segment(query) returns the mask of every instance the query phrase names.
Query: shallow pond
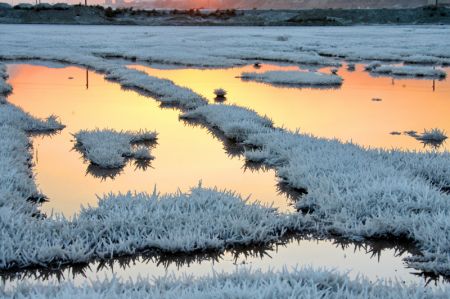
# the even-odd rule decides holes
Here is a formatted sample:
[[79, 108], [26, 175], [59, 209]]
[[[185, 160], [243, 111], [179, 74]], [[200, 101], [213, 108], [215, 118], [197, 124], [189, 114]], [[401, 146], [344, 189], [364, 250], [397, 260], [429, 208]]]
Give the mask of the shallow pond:
[[[438, 80], [406, 78], [376, 77], [364, 70], [364, 65], [356, 65], [355, 71], [349, 71], [345, 65], [339, 69], [337, 74], [345, 80], [340, 88], [293, 88], [276, 86], [239, 79], [242, 72], [261, 72], [275, 70], [300, 70], [299, 66], [282, 66], [262, 64], [260, 68], [247, 66], [224, 69], [198, 69], [192, 68], [174, 69], [160, 68], [153, 66], [134, 65], [131, 67], [144, 71], [153, 76], [169, 79], [178, 85], [188, 87], [213, 101], [214, 97], [213, 91], [217, 88], [223, 88], [228, 92], [227, 102], [254, 109], [260, 114], [269, 116], [277, 126], [282, 126], [293, 130], [297, 129], [320, 137], [337, 138], [343, 141], [350, 141], [367, 147], [388, 148], [396, 148], [412, 150], [429, 150], [434, 148], [425, 146], [414, 138], [407, 135], [392, 135], [391, 132], [416, 131], [420, 134], [424, 129], [439, 128], [450, 134], [450, 79]], [[450, 150], [450, 141], [441, 145], [439, 150]], [[330, 74], [330, 68], [317, 69]]]
[[[215, 186], [235, 191], [268, 204], [272, 204], [284, 211], [292, 210], [288, 196], [277, 190], [277, 181], [273, 170], [248, 170], [242, 158], [204, 128], [187, 125], [178, 119], [179, 111], [160, 107], [156, 101], [132, 91], [122, 90], [118, 84], [106, 81], [102, 75], [77, 67], [67, 66], [53, 67], [25, 64], [9, 64], [8, 69], [14, 91], [8, 100], [39, 118], [55, 113], [67, 127], [61, 133], [51, 136], [33, 136], [34, 170], [38, 185], [49, 200], [40, 208], [48, 214], [55, 212], [69, 216], [79, 211], [81, 205], [96, 205], [96, 196], [109, 192], [152, 191], [155, 185], [160, 192], [174, 192], [179, 188], [186, 191], [201, 180], [205, 187]], [[409, 254], [393, 248], [392, 244], [385, 245], [375, 244], [366, 247], [344, 246], [340, 243], [327, 240], [290, 240], [285, 245], [269, 249], [263, 256], [242, 254], [236, 259], [231, 252], [199, 260], [191, 260], [188, 264], [181, 259], [168, 259], [156, 258], [149, 260], [141, 258], [131, 261], [115, 260], [111, 266], [98, 268], [98, 262], [80, 272], [68, 268], [62, 272], [62, 278], [70, 278], [73, 274], [77, 281], [114, 274], [125, 278], [129, 277], [163, 275], [167, 273], [200, 275], [217, 271], [230, 271], [238, 267], [250, 267], [254, 269], [277, 269], [299, 265], [312, 265], [316, 267], [327, 267], [349, 272], [352, 277], [362, 273], [372, 279], [389, 278], [409, 282], [424, 282], [422, 278], [413, 274], [414, 270], [405, 268], [402, 259]], [[147, 169], [129, 163], [120, 174], [103, 177], [84, 160], [79, 152], [73, 149], [74, 144], [72, 134], [81, 129], [91, 129], [96, 128], [112, 128], [120, 130], [136, 130], [143, 129], [156, 130], [159, 134], [158, 143], [151, 152], [156, 158]], [[287, 89], [253, 83], [244, 83], [234, 77], [240, 68], [222, 70], [231, 74], [220, 83], [231, 81], [230, 85], [219, 84], [230, 92], [229, 101], [249, 106], [274, 118], [276, 123], [292, 127], [300, 125], [305, 112], [301, 108], [297, 115], [293, 108], [279, 103], [293, 103], [295, 108], [299, 107], [296, 98], [287, 97], [289, 93], [327, 93], [339, 91], [322, 90], [318, 91]], [[219, 72], [219, 70], [189, 70], [194, 73], [200, 72], [205, 86], [202, 93], [209, 96], [217, 81], [206, 80], [207, 72]], [[246, 99], [239, 91], [241, 87], [248, 93], [246, 84], [255, 87], [253, 97], [249, 92], [246, 104], [236, 99]], [[309, 109], [310, 122], [318, 122], [322, 117], [314, 117]], [[183, 72], [183, 70], [158, 70], [158, 76], [167, 72]], [[176, 82], [198, 91], [196, 85]], [[373, 109], [377, 106], [368, 98], [366, 104]], [[314, 103], [328, 106], [318, 100], [310, 100], [310, 106]], [[302, 95], [300, 102], [306, 103], [308, 95]], [[285, 122], [281, 122], [283, 110], [286, 114]], [[343, 88], [352, 80], [347, 78]], [[233, 84], [240, 88], [232, 89]], [[258, 106], [259, 101], [266, 104]], [[350, 97], [349, 101], [358, 101]], [[329, 132], [335, 132], [334, 126]], [[145, 69], [152, 72], [156, 69]]]
[[[157, 102], [131, 91], [125, 91], [117, 84], [106, 81], [101, 75], [76, 67], [50, 68], [42, 66], [20, 65], [10, 65], [10, 83], [13, 87], [13, 94], [8, 98], [10, 102], [19, 106], [36, 117], [45, 117], [51, 114], [56, 114], [67, 128], [53, 136], [38, 136], [33, 138], [33, 144], [36, 179], [40, 188], [50, 200], [41, 207], [45, 213], [61, 212], [68, 216], [80, 210], [80, 205], [95, 205], [97, 201], [95, 194], [100, 195], [111, 192], [144, 191], [151, 192], [155, 186], [161, 193], [176, 192], [179, 187], [183, 192], [203, 181], [202, 186], [232, 190], [251, 198], [286, 210], [290, 209], [290, 201], [277, 191], [274, 171], [254, 171], [245, 168], [244, 160], [237, 156], [233, 157], [225, 151], [223, 143], [201, 127], [188, 126], [178, 120], [179, 111], [168, 109], [161, 109]], [[112, 128], [118, 130], [137, 130], [141, 129], [156, 130], [158, 134], [158, 144], [152, 149], [152, 153], [156, 158], [146, 170], [131, 163], [112, 179], [107, 176], [103, 178], [99, 172], [82, 159], [82, 155], [74, 149], [73, 134], [82, 129], [94, 129], [96, 128]], [[86, 87], [86, 76], [90, 83]]]

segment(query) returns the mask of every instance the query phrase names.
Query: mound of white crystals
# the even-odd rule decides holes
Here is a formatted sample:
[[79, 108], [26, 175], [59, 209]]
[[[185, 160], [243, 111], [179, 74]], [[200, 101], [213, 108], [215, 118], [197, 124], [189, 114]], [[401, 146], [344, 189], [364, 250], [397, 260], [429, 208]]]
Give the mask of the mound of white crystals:
[[398, 76], [420, 77], [441, 79], [446, 77], [446, 72], [441, 69], [437, 69], [432, 67], [422, 66], [403, 66], [381, 65], [374, 65], [366, 67], [373, 73], [380, 74], [386, 74]]
[[350, 279], [344, 275], [330, 271], [305, 268], [304, 269], [284, 270], [277, 272], [271, 271], [267, 272], [243, 270], [238, 270], [230, 274], [216, 274], [195, 279], [188, 277], [178, 279], [172, 276], [166, 276], [154, 279], [148, 279], [140, 278], [135, 281], [130, 281], [123, 282], [117, 279], [95, 280], [78, 286], [75, 282], [23, 284], [13, 291], [3, 290], [0, 294], [6, 298], [65, 298], [69, 299], [90, 298], [153, 298], [157, 299], [168, 298], [252, 298], [256, 299], [287, 298], [346, 298], [350, 299], [363, 298], [398, 299], [423, 298], [448, 298], [450, 291], [449, 287], [442, 287], [432, 288], [415, 285], [406, 286], [399, 282], [392, 282], [382, 281], [372, 282], [364, 278]]
[[26, 199], [37, 198], [40, 196], [37, 190], [30, 168], [30, 164], [31, 156], [29, 150], [30, 144], [28, 139], [23, 131], [13, 127], [5, 125], [0, 125], [0, 137], [1, 135], [0, 149], [0, 211], [6, 208], [14, 210], [14, 213], [18, 213], [26, 215], [37, 214], [37, 206]]
[[255, 203], [249, 203], [233, 193], [198, 187], [193, 189], [188, 193], [177, 193], [172, 195], [146, 194], [127, 194], [109, 195], [99, 200], [98, 208], [85, 208], [71, 220], [61, 217], [42, 219], [26, 217], [7, 207], [0, 208], [0, 226], [2, 230], [2, 241], [0, 245], [0, 268], [25, 267], [25, 266], [87, 262], [95, 258], [108, 258], [125, 254], [133, 254], [141, 250], [154, 248], [167, 252], [181, 252], [185, 253], [210, 250], [219, 250], [238, 245], [264, 244], [278, 240], [296, 220], [292, 216], [280, 214], [274, 209]]
[[0, 96], [3, 96], [9, 94], [12, 90], [12, 86], [5, 82], [8, 77], [7, 70], [6, 71], [6, 66], [2, 64], [0, 64]]
[[245, 72], [240, 75], [242, 79], [249, 80], [271, 84], [284, 85], [309, 86], [334, 86], [342, 84], [342, 78], [336, 75], [332, 74], [328, 74], [317, 72], [284, 71], [268, 71], [263, 73], [251, 72]]
[[255, 111], [237, 106], [233, 105], [212, 104], [203, 106], [191, 111], [189, 111], [181, 115], [181, 118], [189, 120], [198, 120], [206, 122], [210, 126], [220, 129], [228, 138], [240, 141], [245, 140], [247, 134], [259, 132], [263, 128], [271, 128], [273, 124], [269, 118], [259, 116]]
[[308, 212], [319, 225], [322, 232], [337, 234], [353, 239], [360, 239], [366, 237], [377, 237], [384, 238], [393, 236], [410, 239], [418, 243], [425, 255], [420, 261], [428, 261], [416, 266], [429, 270], [450, 273], [450, 196], [441, 191], [441, 187], [448, 187], [450, 183], [450, 153], [412, 153], [397, 151], [389, 152], [365, 149], [351, 144], [344, 144], [336, 140], [321, 139], [302, 134], [271, 128], [266, 118], [260, 117], [249, 109], [226, 105], [208, 105], [186, 113], [184, 117], [200, 119], [221, 130], [224, 134], [252, 147], [260, 148], [245, 152], [247, 159], [257, 162], [263, 162], [275, 167], [279, 176], [293, 188], [306, 189], [308, 193], [298, 201], [297, 207], [304, 212]]
[[50, 116], [46, 119], [37, 119], [25, 112], [20, 108], [5, 102], [5, 104], [0, 104], [0, 124], [4, 125], [8, 125], [17, 128], [21, 129], [28, 132], [41, 132], [59, 130], [65, 127], [58, 120], [56, 116]]
[[135, 88], [142, 90], [156, 96], [159, 101], [167, 105], [178, 105], [180, 108], [189, 109], [198, 107], [207, 103], [206, 99], [190, 90], [192, 89], [177, 86], [172, 81], [149, 76], [145, 73], [137, 70], [125, 68], [115, 68], [107, 72], [106, 78], [117, 81], [124, 87]]
[[419, 140], [433, 142], [442, 142], [446, 140], [448, 138], [445, 132], [445, 131], [442, 130], [438, 128], [434, 128], [429, 130], [425, 129], [423, 133], [418, 137]]
[[156, 132], [143, 131], [133, 132], [120, 132], [109, 129], [88, 131], [84, 130], [74, 134], [76, 141], [76, 146], [90, 162], [104, 168], [119, 168], [124, 166], [126, 162], [126, 158], [145, 159], [151, 159], [154, 158], [150, 155], [148, 147], [141, 145], [138, 147], [133, 147], [133, 144], [156, 141], [157, 136]]

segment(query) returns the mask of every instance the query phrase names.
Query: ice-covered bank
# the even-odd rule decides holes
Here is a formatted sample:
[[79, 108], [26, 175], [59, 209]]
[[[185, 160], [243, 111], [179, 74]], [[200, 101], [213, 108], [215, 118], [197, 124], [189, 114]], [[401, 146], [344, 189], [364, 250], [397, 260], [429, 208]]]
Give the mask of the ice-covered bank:
[[1, 269], [42, 265], [57, 265], [88, 262], [94, 259], [104, 259], [137, 253], [145, 249], [171, 253], [189, 253], [209, 251], [221, 251], [229, 247], [263, 244], [279, 240], [297, 220], [289, 215], [284, 215], [271, 208], [256, 204], [251, 204], [230, 192], [199, 188], [192, 189], [190, 193], [179, 193], [171, 195], [148, 194], [122, 194], [106, 196], [100, 200], [97, 208], [85, 208], [71, 220], [61, 217], [54, 217], [47, 219], [29, 218], [8, 207], [3, 208], [0, 226], [2, 230], [0, 265]]
[[13, 291], [5, 290], [0, 290], [0, 294], [6, 298], [88, 298], [242, 298], [325, 298], [375, 298], [392, 299], [402, 298], [406, 299], [415, 298], [447, 298], [450, 291], [448, 287], [431, 289], [416, 285], [405, 286], [399, 282], [378, 281], [374, 283], [364, 278], [350, 279], [344, 275], [324, 270], [316, 270], [308, 268], [302, 269], [284, 270], [279, 272], [237, 271], [231, 274], [217, 274], [196, 279], [188, 277], [180, 279], [168, 276], [152, 280], [142, 278], [135, 281], [128, 281], [124, 282], [116, 279], [97, 280], [78, 286], [72, 282], [67, 282], [47, 285], [41, 284], [24, 284]]
[[[42, 133], [52, 132], [65, 128], [53, 115], [46, 119], [38, 119], [34, 118], [19, 108], [9, 103], [5, 100], [0, 105], [0, 134], [1, 138], [0, 147], [0, 206], [1, 214], [10, 209], [14, 214], [18, 213], [27, 216], [39, 214], [36, 205], [30, 202], [41, 200], [43, 197], [38, 190], [33, 178], [33, 175], [30, 168], [31, 155], [30, 150], [31, 144], [25, 132]], [[0, 78], [0, 85], [9, 85], [3, 80], [7, 77], [3, 74]], [[8, 228], [2, 225], [2, 233]], [[0, 71], [4, 70], [4, 66], [0, 64]], [[2, 244], [4, 240], [2, 237]]]
[[256, 149], [248, 150], [245, 155], [251, 161], [266, 163], [276, 168], [278, 174], [284, 182], [294, 188], [308, 191], [306, 195], [298, 199], [297, 207], [317, 222], [321, 233], [336, 234], [352, 239], [371, 238], [405, 238], [416, 242], [423, 251], [424, 256], [409, 259], [415, 266], [431, 272], [450, 273], [449, 220], [450, 213], [449, 196], [440, 189], [450, 187], [450, 153], [413, 153], [394, 151], [371, 150], [333, 140], [322, 139], [295, 132], [289, 132], [265, 125], [264, 118], [257, 118], [254, 111], [234, 106], [222, 105], [207, 105], [183, 114], [184, 118], [202, 120], [222, 131], [225, 135]]
[[[184, 109], [192, 109], [207, 103], [206, 99], [187, 88], [177, 86], [173, 82], [156, 78], [149, 76], [143, 72], [122, 67], [121, 68], [110, 65], [105, 65], [106, 75], [107, 79], [119, 82], [124, 88], [135, 88], [150, 94], [156, 96], [163, 105], [174, 106]], [[97, 68], [97, 62], [94, 60], [93, 68]]]

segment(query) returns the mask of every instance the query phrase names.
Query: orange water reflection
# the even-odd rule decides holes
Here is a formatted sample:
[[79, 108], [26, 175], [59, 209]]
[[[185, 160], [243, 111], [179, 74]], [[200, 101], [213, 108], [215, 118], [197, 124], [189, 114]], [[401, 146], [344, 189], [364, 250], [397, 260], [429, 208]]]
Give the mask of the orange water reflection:
[[[220, 86], [228, 91], [227, 102], [251, 108], [262, 114], [266, 114], [273, 119], [276, 125], [294, 129], [300, 128], [304, 132], [318, 136], [331, 138], [335, 137], [345, 141], [351, 141], [368, 147], [395, 148], [418, 150], [430, 149], [411, 137], [404, 135], [396, 136], [389, 133], [395, 131], [402, 132], [412, 130], [419, 132], [436, 127], [450, 133], [450, 80], [437, 81], [417, 79], [394, 79], [387, 77], [373, 77], [363, 70], [363, 65], [357, 65], [356, 71], [350, 72], [344, 67], [340, 68], [338, 74], [345, 79], [341, 88], [335, 89], [282, 88], [254, 82], [243, 81], [237, 77], [245, 71], [294, 70], [299, 68], [291, 66], [286, 67], [270, 65], [263, 65], [257, 70], [250, 66], [222, 69], [159, 69], [134, 64], [133, 68], [145, 71], [153, 76], [170, 79], [178, 85], [186, 86], [203, 95], [212, 101], [214, 97], [212, 91]], [[440, 150], [450, 149], [450, 142], [445, 142]], [[372, 101], [373, 98], [382, 98], [381, 102]], [[326, 68], [321, 71], [330, 72]]]
[[[152, 191], [154, 186], [163, 193], [176, 192], [178, 187], [185, 191], [202, 181], [204, 186], [224, 188], [236, 191], [245, 196], [252, 195], [252, 199], [275, 205], [283, 210], [290, 209], [289, 202], [284, 196], [278, 194], [275, 187], [276, 181], [274, 172], [252, 172], [243, 168], [244, 161], [237, 157], [229, 157], [223, 148], [223, 143], [213, 137], [203, 128], [186, 126], [178, 120], [179, 111], [159, 108], [157, 103], [151, 99], [141, 96], [134, 92], [121, 90], [119, 85], [105, 81], [103, 76], [89, 71], [89, 89], [86, 88], [86, 70], [76, 67], [53, 68], [29, 65], [10, 65], [8, 69], [14, 92], [8, 99], [36, 117], [45, 117], [52, 113], [58, 115], [66, 127], [60, 134], [50, 137], [35, 137], [33, 141], [36, 180], [43, 193], [49, 197], [49, 202], [43, 205], [43, 211], [48, 212], [55, 211], [70, 215], [79, 210], [80, 205], [95, 205], [97, 201], [96, 194], [101, 195], [107, 192]], [[114, 179], [101, 180], [85, 172], [89, 164], [82, 161], [80, 154], [73, 149], [72, 134], [81, 129], [93, 129], [96, 128], [111, 128], [119, 130], [134, 130], [143, 129], [156, 130], [159, 134], [158, 144], [151, 152], [156, 158], [147, 170], [136, 169], [132, 164], [126, 166], [123, 172]]]

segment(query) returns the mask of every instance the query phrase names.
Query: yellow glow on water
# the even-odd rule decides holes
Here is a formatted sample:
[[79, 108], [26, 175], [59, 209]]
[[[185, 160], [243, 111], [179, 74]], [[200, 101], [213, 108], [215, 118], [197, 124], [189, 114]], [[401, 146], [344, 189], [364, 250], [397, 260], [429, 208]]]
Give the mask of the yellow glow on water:
[[[273, 203], [284, 210], [289, 209], [287, 200], [276, 192], [274, 172], [252, 172], [243, 168], [245, 162], [236, 157], [230, 158], [223, 149], [224, 145], [203, 128], [186, 126], [178, 120], [179, 111], [159, 108], [156, 102], [133, 92], [121, 90], [118, 84], [107, 82], [101, 75], [76, 67], [52, 68], [28, 65], [10, 65], [10, 82], [15, 90], [8, 100], [39, 118], [55, 113], [67, 127], [58, 135], [51, 137], [34, 137], [34, 144], [37, 180], [41, 189], [51, 200], [43, 206], [44, 211], [60, 211], [70, 215], [79, 209], [80, 205], [95, 205], [97, 199], [94, 195], [101, 195], [106, 192], [152, 191], [155, 184], [161, 192], [175, 192], [179, 186], [183, 191], [196, 185], [201, 179], [205, 186], [216, 186], [236, 191], [267, 203]], [[251, 108], [272, 118], [276, 125], [296, 129], [319, 136], [353, 141], [364, 146], [424, 150], [423, 144], [408, 136], [392, 136], [390, 132], [412, 130], [421, 131], [425, 128], [437, 127], [450, 132], [450, 81], [436, 81], [434, 93], [431, 80], [373, 78], [359, 66], [354, 73], [341, 68], [339, 73], [344, 79], [344, 85], [339, 89], [282, 88], [254, 82], [245, 82], [236, 77], [244, 71], [256, 71], [252, 66], [209, 70], [189, 69], [163, 70], [141, 66], [132, 66], [155, 76], [172, 80], [177, 84], [189, 87], [213, 101], [212, 91], [220, 86], [228, 91], [228, 102]], [[88, 165], [73, 148], [72, 134], [82, 129], [111, 128], [119, 130], [137, 130], [145, 128], [159, 132], [158, 146], [152, 151], [156, 158], [147, 170], [138, 169], [130, 163], [114, 180], [108, 179], [102, 181], [86, 172]], [[299, 67], [264, 65], [257, 71], [278, 70], [295, 70]], [[371, 100], [375, 97], [384, 100], [378, 103]], [[448, 141], [441, 149], [449, 149]], [[86, 84], [87, 75], [89, 80], [88, 88]]]
[[[259, 70], [255, 70], [252, 66], [238, 67], [226, 69], [159, 69], [136, 65], [131, 67], [144, 71], [153, 76], [169, 79], [178, 85], [188, 87], [213, 101], [213, 90], [220, 87], [228, 91], [227, 102], [254, 109], [259, 113], [271, 117], [277, 126], [283, 126], [293, 130], [298, 128], [303, 132], [310, 133], [316, 136], [345, 140], [369, 147], [410, 149], [408, 150], [428, 150], [422, 144], [413, 138], [405, 135], [398, 136], [389, 134], [394, 131], [402, 132], [412, 130], [421, 132], [425, 129], [440, 128], [450, 134], [450, 80], [434, 81], [435, 91], [433, 91], [433, 81], [417, 79], [393, 79], [386, 77], [373, 77], [363, 70], [363, 66], [359, 65], [354, 73], [341, 68], [338, 74], [345, 79], [341, 88], [333, 89], [285, 88], [272, 86], [260, 83], [244, 81], [238, 78], [243, 71], [295, 70], [299, 67], [286, 67], [263, 65]], [[448, 141], [440, 149], [450, 149]], [[372, 101], [373, 98], [382, 98], [381, 102]], [[323, 68], [324, 73], [330, 71]]]
[[[112, 192], [143, 191], [152, 192], [155, 185], [160, 193], [176, 192], [178, 187], [185, 191], [202, 181], [204, 186], [237, 191], [246, 197], [251, 194], [252, 199], [275, 205], [284, 210], [289, 209], [289, 201], [276, 191], [276, 181], [274, 172], [252, 172], [243, 168], [244, 161], [237, 157], [230, 158], [225, 151], [222, 142], [212, 137], [208, 131], [199, 127], [185, 126], [178, 118], [179, 111], [168, 109], [161, 109], [154, 100], [141, 96], [134, 92], [121, 90], [119, 85], [105, 81], [101, 75], [89, 71], [89, 89], [86, 88], [86, 70], [76, 67], [67, 67], [59, 69], [28, 65], [11, 65], [9, 82], [13, 87], [14, 92], [7, 100], [21, 107], [26, 111], [37, 117], [46, 117], [51, 114], [58, 115], [66, 127], [61, 133], [51, 137], [35, 137], [33, 140], [36, 180], [43, 193], [49, 197], [49, 202], [42, 205], [45, 212], [57, 211], [70, 215], [79, 210], [80, 205], [95, 205], [97, 201], [96, 195]], [[73, 134], [80, 129], [111, 128], [118, 130], [135, 130], [144, 129], [155, 130], [159, 133], [158, 144], [152, 151], [155, 159], [147, 170], [137, 169], [135, 165], [127, 165], [121, 174], [114, 179], [101, 180], [86, 172], [88, 164], [83, 161], [79, 152], [73, 150]]]

